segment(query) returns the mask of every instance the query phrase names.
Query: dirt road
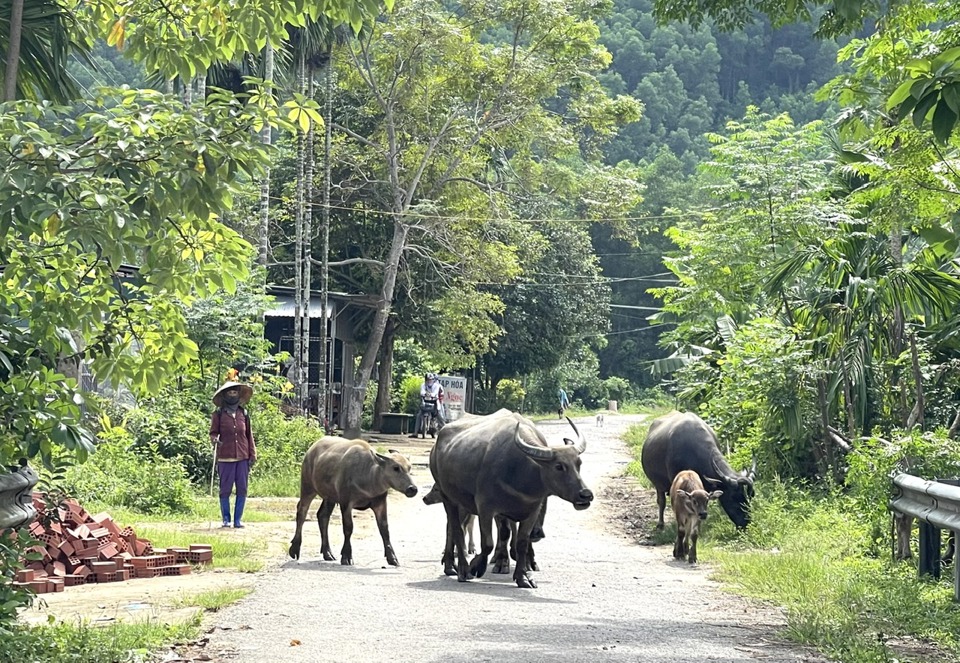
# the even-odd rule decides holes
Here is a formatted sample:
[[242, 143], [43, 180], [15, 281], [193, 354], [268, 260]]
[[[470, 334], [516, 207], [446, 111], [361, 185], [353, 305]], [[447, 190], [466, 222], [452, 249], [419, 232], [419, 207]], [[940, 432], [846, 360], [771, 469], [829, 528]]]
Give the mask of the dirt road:
[[[320, 539], [314, 520], [305, 526], [302, 561], [277, 559], [248, 598], [214, 615], [215, 625], [204, 650], [213, 660], [250, 662], [361, 662], [548, 661], [717, 662], [762, 661], [770, 663], [823, 660], [812, 653], [784, 644], [778, 634], [782, 619], [776, 611], [759, 608], [720, 590], [709, 578], [709, 564], [694, 567], [673, 561], [670, 546], [638, 546], [617, 524], [616, 507], [604, 499], [619, 484], [629, 456], [618, 436], [641, 417], [608, 415], [602, 429], [591, 420], [578, 421], [589, 443], [583, 458], [583, 476], [599, 497], [589, 510], [577, 512], [568, 504], [553, 497], [545, 527], [547, 538], [537, 544], [538, 589], [518, 589], [510, 576], [490, 576], [464, 583], [443, 575], [439, 561], [444, 541], [444, 512], [441, 506], [425, 506], [420, 499], [432, 482], [424, 456], [413, 456], [420, 494], [411, 500], [392, 493], [389, 508], [390, 529], [400, 568], [387, 567], [371, 513], [363, 511], [355, 516], [354, 567], [319, 560]], [[555, 420], [538, 424], [550, 442], [559, 443], [569, 427]], [[343, 533], [331, 523], [334, 550], [338, 555]]]

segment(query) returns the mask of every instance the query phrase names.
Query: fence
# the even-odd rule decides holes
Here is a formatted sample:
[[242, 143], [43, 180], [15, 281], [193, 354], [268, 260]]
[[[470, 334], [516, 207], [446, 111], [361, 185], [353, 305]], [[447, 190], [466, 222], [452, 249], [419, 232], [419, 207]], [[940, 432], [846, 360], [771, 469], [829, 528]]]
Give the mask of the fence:
[[[889, 504], [890, 509], [899, 513], [917, 518], [919, 522], [920, 533], [919, 540], [919, 570], [921, 575], [929, 575], [940, 578], [940, 529], [946, 529], [952, 531], [955, 537], [960, 530], [960, 490], [959, 481], [931, 481], [903, 473], [894, 476], [895, 495]], [[960, 602], [960, 551], [955, 551], [953, 564], [954, 572], [954, 600]]]

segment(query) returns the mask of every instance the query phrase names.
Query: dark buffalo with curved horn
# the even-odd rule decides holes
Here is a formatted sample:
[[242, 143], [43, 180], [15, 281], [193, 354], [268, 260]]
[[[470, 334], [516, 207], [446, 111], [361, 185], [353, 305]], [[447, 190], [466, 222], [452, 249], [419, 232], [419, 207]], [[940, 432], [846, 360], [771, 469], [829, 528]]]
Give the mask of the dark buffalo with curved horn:
[[[457, 557], [456, 573], [459, 581], [464, 582], [470, 577], [482, 577], [486, 570], [488, 558], [494, 547], [492, 531], [494, 518], [501, 517], [517, 522], [515, 580], [521, 588], [534, 588], [537, 584], [528, 576], [531, 533], [540, 517], [547, 496], [554, 495], [572, 503], [577, 510], [589, 508], [594, 496], [583, 482], [579, 471], [586, 442], [571, 420], [567, 419], [578, 438], [561, 447], [550, 447], [531, 421], [517, 414], [506, 412], [443, 427], [430, 456], [430, 467], [447, 513], [447, 549], [444, 554], [445, 568], [452, 572], [454, 549]], [[467, 514], [477, 514], [480, 526], [481, 550], [467, 566], [462, 522]]]
[[656, 490], [659, 515], [658, 529], [663, 529], [666, 496], [676, 475], [683, 470], [691, 470], [697, 474], [704, 485], [721, 490], [720, 504], [733, 523], [740, 529], [746, 528], [750, 521], [749, 502], [754, 493], [755, 462], [749, 471], [735, 472], [720, 452], [714, 431], [697, 414], [675, 412], [654, 420], [649, 429], [641, 453], [642, 468]]

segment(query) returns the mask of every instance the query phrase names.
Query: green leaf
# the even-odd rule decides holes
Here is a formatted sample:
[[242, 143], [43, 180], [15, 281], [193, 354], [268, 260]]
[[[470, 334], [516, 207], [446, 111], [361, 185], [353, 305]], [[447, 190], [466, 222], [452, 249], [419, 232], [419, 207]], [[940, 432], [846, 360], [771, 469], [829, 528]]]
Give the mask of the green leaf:
[[887, 101], [886, 105], [886, 109], [889, 110], [903, 102], [911, 93], [911, 89], [915, 81], [912, 79], [907, 79], [893, 92]]
[[932, 124], [933, 132], [935, 136], [942, 144], [948, 141], [958, 116], [950, 107], [944, 99], [941, 99], [937, 105], [933, 115]]
[[953, 83], [942, 88], [942, 98], [949, 106], [952, 111], [960, 116], [960, 83]]
[[937, 102], [939, 97], [939, 91], [935, 90], [930, 92], [919, 101], [913, 111], [913, 122], [916, 128], [920, 129], [925, 120], [927, 115]]

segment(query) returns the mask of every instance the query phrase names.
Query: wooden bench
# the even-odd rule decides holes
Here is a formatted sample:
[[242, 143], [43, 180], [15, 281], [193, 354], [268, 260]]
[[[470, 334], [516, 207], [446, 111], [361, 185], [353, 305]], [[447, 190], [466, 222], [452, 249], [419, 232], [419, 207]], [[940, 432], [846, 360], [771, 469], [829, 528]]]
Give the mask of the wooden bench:
[[383, 434], [393, 434], [398, 435], [411, 433], [415, 422], [415, 415], [400, 413], [380, 412], [380, 419], [381, 423], [379, 431]]

